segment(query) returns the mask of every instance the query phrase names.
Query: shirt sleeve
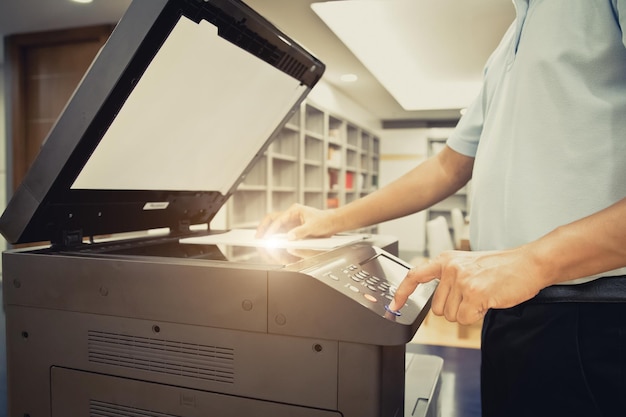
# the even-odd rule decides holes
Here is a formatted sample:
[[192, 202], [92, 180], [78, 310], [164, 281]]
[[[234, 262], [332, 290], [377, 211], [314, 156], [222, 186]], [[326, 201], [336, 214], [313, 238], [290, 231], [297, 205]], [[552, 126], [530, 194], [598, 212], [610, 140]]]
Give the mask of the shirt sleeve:
[[[459, 121], [455, 129], [447, 141], [447, 145], [457, 152], [466, 156], [475, 157], [478, 147], [479, 140], [482, 133], [484, 120], [487, 96], [485, 80], [478, 95], [474, 100], [467, 108], [464, 114]], [[514, 32], [515, 22], [513, 22], [508, 29], [497, 47], [488, 59], [483, 71], [483, 77], [486, 79], [489, 72], [490, 66], [494, 59], [505, 51]], [[626, 0], [618, 0], [625, 2]]]
[[482, 102], [483, 90], [482, 88], [480, 94], [467, 109], [459, 121], [456, 127], [446, 142], [448, 146], [457, 152], [466, 156], [475, 157], [477, 150], [479, 141], [482, 131], [484, 117], [483, 116], [483, 109]]

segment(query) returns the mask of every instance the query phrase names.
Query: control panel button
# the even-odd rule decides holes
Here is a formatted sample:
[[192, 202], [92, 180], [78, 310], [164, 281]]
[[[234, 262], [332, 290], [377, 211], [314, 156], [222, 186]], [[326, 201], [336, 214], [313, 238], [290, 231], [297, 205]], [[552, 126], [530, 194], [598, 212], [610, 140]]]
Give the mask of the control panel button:
[[[397, 287], [384, 277], [376, 276], [369, 272], [363, 269], [357, 264], [344, 264], [331, 271], [327, 271], [324, 275], [329, 279], [337, 282], [341, 282], [346, 291], [357, 294], [362, 294], [365, 299], [374, 304], [382, 300], [388, 303], [393, 300]], [[387, 310], [387, 314], [397, 318], [401, 313]]]
[[335, 275], [331, 273], [327, 275], [329, 276], [328, 277], [335, 281], [339, 281], [339, 277], [338, 277]]
[[368, 293], [364, 294], [364, 297], [368, 300], [374, 303], [378, 302], [377, 301], [377, 299], [373, 296], [370, 294], [366, 294]]

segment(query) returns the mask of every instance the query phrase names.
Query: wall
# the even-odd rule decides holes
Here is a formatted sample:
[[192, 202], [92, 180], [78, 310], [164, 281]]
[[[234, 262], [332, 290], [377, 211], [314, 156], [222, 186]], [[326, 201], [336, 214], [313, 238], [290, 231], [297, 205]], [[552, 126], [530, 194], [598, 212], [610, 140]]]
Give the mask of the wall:
[[[5, 102], [9, 100], [5, 98], [6, 94], [4, 89], [5, 85], [4, 78], [4, 63], [1, 57], [3, 53], [0, 49], [0, 212], [3, 211], [6, 205], [7, 183], [7, 179], [6, 166], [7, 168], [6, 153], [7, 142], [6, 137], [6, 113]], [[6, 250], [6, 241], [0, 235], [0, 251]], [[1, 262], [0, 265], [0, 280], [1, 282], [2, 271]]]
[[322, 79], [313, 89], [309, 94], [307, 99], [330, 112], [350, 121], [366, 129], [379, 133], [382, 126], [380, 119], [378, 119], [363, 107]]
[[[0, 35], [0, 213], [4, 210], [6, 203], [6, 122], [5, 114], [6, 112], [5, 101], [4, 58], [3, 46], [5, 41]], [[7, 391], [6, 368], [6, 328], [4, 312], [3, 309], [0, 313], [0, 413], [6, 411], [7, 407]], [[0, 235], [0, 252], [6, 248], [6, 242]], [[2, 264], [0, 261], [0, 294], [2, 286]]]
[[[427, 139], [428, 129], [403, 129], [383, 130], [381, 137], [381, 154], [380, 177], [381, 185], [387, 184], [409, 171], [425, 160], [427, 152]], [[379, 226], [379, 233], [396, 236], [399, 240], [399, 248], [403, 258], [408, 261], [412, 256], [421, 255], [425, 249], [425, 211], [384, 223]]]

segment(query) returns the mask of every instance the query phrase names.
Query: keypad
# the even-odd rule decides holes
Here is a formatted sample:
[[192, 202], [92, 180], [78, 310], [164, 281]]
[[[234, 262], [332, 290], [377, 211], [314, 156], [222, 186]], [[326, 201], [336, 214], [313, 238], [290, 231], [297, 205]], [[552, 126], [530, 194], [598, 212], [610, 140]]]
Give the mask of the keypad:
[[[330, 272], [325, 275], [333, 281], [345, 281], [348, 289], [354, 293], [360, 293], [369, 301], [373, 303], [379, 302], [386, 304], [392, 300], [397, 288], [388, 282], [383, 278], [373, 275], [362, 269], [358, 265], [352, 264], [342, 268], [341, 273], [335, 272]], [[344, 279], [342, 280], [340, 275], [344, 275]]]

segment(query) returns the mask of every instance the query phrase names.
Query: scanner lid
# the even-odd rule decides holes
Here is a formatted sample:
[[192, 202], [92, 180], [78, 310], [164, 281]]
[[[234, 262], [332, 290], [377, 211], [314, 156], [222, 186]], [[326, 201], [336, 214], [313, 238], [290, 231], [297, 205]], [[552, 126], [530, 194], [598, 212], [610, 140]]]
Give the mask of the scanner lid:
[[308, 93], [322, 76], [324, 65], [265, 19], [239, 0], [134, 0], [95, 59], [44, 142], [39, 154], [0, 219], [0, 231], [10, 243], [51, 241], [53, 245], [70, 246], [81, 241], [84, 237], [168, 227], [175, 232], [188, 230], [189, 225], [209, 223]]

